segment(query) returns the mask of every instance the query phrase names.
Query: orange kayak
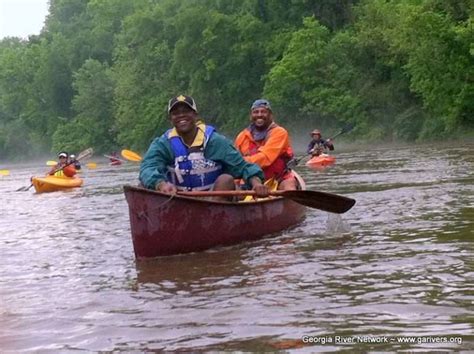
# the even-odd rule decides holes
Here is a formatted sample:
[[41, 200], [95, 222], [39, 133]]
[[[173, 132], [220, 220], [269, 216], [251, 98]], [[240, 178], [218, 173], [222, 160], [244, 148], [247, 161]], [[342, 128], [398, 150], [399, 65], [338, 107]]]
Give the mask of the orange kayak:
[[335, 163], [336, 159], [334, 156], [329, 155], [325, 154], [320, 154], [322, 155], [312, 157], [306, 164], [306, 166], [311, 167], [324, 167], [332, 164]]
[[58, 191], [65, 190], [69, 190], [73, 188], [80, 187], [83, 183], [83, 179], [76, 177], [69, 177], [51, 176], [50, 175], [43, 177], [32, 177], [32, 183], [37, 193], [42, 193]]

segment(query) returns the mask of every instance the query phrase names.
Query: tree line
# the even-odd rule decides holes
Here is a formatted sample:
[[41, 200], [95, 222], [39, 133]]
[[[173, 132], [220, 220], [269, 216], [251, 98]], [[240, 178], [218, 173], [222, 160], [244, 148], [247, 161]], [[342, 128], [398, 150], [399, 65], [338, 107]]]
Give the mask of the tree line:
[[41, 152], [63, 150], [78, 151], [91, 146], [102, 153], [122, 146], [144, 152], [152, 139], [169, 127], [165, 106], [170, 97], [182, 93], [194, 96], [205, 121], [232, 136], [247, 124], [250, 104], [256, 98], [265, 97], [271, 101], [278, 121], [289, 127], [317, 127], [335, 130], [348, 123], [354, 124], [356, 138], [371, 141], [416, 141], [474, 136], [474, 49], [473, 2], [469, 0], [238, 0], [50, 0], [49, 13], [41, 33], [27, 39], [5, 38], [0, 41], [0, 159], [35, 157]]

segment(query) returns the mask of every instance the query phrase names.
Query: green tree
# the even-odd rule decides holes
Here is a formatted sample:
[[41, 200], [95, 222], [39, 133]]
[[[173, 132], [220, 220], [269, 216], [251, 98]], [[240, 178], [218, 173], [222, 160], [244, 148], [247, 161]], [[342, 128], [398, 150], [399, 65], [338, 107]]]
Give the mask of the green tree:
[[72, 104], [72, 108], [76, 114], [74, 119], [60, 126], [56, 131], [53, 137], [53, 148], [57, 150], [64, 149], [72, 151], [78, 151], [92, 146], [98, 151], [104, 152], [114, 147], [115, 143], [115, 133], [113, 130], [113, 100], [114, 84], [108, 66], [94, 59], [90, 59], [85, 62], [82, 68], [75, 73], [73, 87], [77, 93], [74, 97]]
[[309, 17], [304, 20], [304, 28], [293, 33], [287, 49], [281, 60], [274, 65], [270, 71], [265, 87], [265, 95], [273, 100], [279, 108], [281, 117], [294, 120], [294, 116], [301, 117], [305, 122], [309, 120], [321, 126], [339, 126], [343, 123], [357, 118], [362, 119], [364, 115], [361, 111], [359, 98], [351, 92], [350, 87], [354, 72], [350, 62], [344, 54], [346, 50], [351, 48], [350, 36], [342, 34], [336, 37], [331, 37], [330, 32], [313, 18]]

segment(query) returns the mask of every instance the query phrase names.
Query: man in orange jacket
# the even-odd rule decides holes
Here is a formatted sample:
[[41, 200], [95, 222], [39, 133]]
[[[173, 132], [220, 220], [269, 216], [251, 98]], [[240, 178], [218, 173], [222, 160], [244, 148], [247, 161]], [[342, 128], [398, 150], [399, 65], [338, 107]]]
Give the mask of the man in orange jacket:
[[297, 189], [297, 184], [294, 174], [287, 168], [287, 162], [294, 156], [287, 130], [273, 122], [273, 115], [270, 103], [264, 99], [258, 99], [251, 106], [250, 118], [251, 124], [239, 133], [235, 141], [235, 145], [244, 157], [247, 162], [256, 163], [262, 168], [266, 180], [273, 178], [279, 182], [278, 190], [292, 190]]

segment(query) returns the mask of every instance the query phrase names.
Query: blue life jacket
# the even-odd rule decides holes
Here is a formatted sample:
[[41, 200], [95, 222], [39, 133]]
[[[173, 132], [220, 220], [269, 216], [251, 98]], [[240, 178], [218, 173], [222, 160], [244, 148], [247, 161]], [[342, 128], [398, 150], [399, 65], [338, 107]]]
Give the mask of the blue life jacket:
[[169, 141], [175, 157], [174, 166], [168, 166], [167, 179], [176, 186], [178, 190], [207, 190], [211, 189], [215, 181], [222, 173], [222, 164], [205, 158], [204, 151], [207, 144], [215, 129], [214, 127], [206, 125], [204, 135], [204, 144], [198, 147], [187, 147], [179, 136], [170, 136], [172, 129], [168, 130], [165, 134]]

